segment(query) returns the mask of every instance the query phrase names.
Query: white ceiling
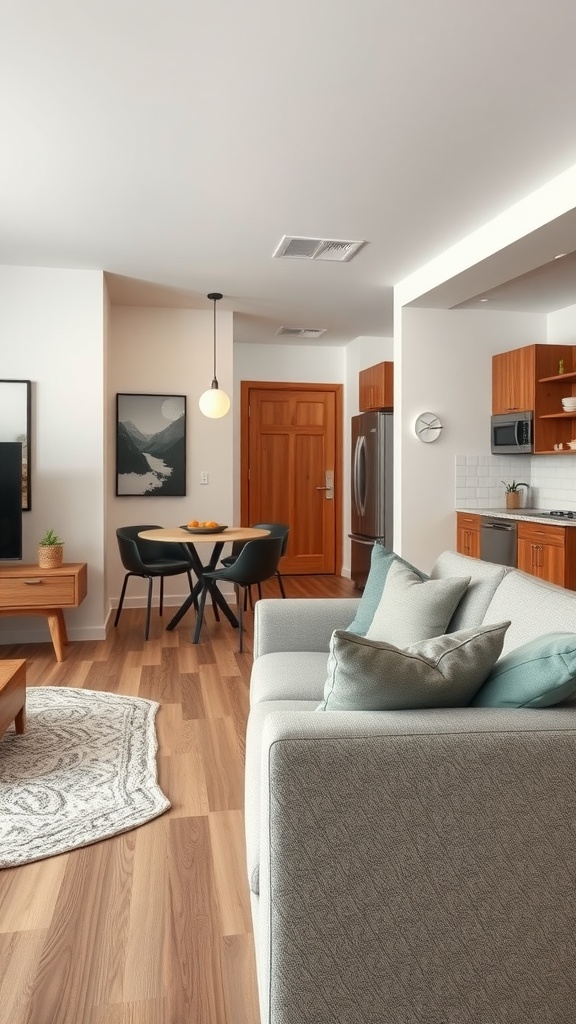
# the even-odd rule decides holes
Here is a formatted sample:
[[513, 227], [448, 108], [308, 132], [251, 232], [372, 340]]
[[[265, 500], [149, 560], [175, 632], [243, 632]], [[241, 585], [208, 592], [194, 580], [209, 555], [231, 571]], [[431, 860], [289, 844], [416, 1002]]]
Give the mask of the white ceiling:
[[[273, 343], [279, 327], [327, 328], [316, 345], [343, 345], [356, 336], [392, 335], [392, 285], [575, 163], [576, 61], [576, 2], [570, 0], [310, 0], [0, 0], [0, 263], [105, 270], [112, 302], [212, 308], [205, 295], [214, 289], [225, 293], [220, 308], [234, 310], [234, 340]], [[493, 295], [502, 308], [549, 310], [576, 302], [573, 257]], [[284, 234], [367, 242], [356, 257], [346, 263], [272, 259], [272, 255]], [[480, 305], [471, 290], [458, 298], [461, 305]], [[557, 273], [568, 274], [561, 289]]]

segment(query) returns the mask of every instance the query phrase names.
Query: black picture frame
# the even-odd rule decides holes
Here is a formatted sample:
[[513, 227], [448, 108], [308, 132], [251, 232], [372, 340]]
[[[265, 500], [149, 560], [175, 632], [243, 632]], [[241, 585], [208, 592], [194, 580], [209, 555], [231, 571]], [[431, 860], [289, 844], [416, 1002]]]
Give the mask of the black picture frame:
[[19, 441], [22, 446], [22, 511], [28, 511], [32, 508], [31, 497], [31, 380], [0, 379], [0, 441]]
[[186, 495], [186, 395], [168, 394], [116, 393], [116, 496], [162, 497]]

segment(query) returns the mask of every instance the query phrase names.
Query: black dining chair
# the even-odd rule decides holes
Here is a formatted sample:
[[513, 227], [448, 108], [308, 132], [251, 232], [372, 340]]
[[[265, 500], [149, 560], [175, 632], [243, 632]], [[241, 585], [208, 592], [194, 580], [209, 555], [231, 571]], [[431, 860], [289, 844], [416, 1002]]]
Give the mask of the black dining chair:
[[199, 599], [194, 639], [193, 643], [198, 643], [202, 624], [206, 598], [210, 587], [219, 582], [233, 582], [237, 596], [239, 631], [239, 651], [243, 652], [243, 608], [244, 602], [240, 594], [252, 585], [259, 584], [276, 574], [282, 551], [282, 538], [268, 536], [246, 542], [232, 564], [219, 569], [204, 573], [202, 590]]
[[[281, 558], [285, 554], [288, 542], [289, 532], [289, 526], [282, 523], [254, 523], [252, 527], [263, 529], [268, 529], [270, 537], [279, 537], [282, 541]], [[232, 565], [247, 542], [245, 541], [237, 541], [232, 543], [231, 554], [220, 560], [221, 564], [227, 566]], [[275, 574], [278, 582], [282, 598], [286, 598], [284, 587], [279, 569], [278, 567]], [[245, 595], [244, 609], [246, 606], [246, 598], [249, 599], [252, 607], [252, 598], [251, 589], [247, 588]], [[259, 599], [262, 598], [261, 582], [258, 586]]]
[[155, 524], [122, 527], [117, 529], [116, 533], [121, 560], [126, 572], [124, 579], [114, 625], [117, 626], [122, 609], [128, 581], [134, 575], [148, 580], [147, 611], [145, 633], [145, 640], [149, 639], [153, 584], [155, 577], [160, 579], [159, 615], [163, 614], [164, 577], [187, 573], [191, 593], [194, 585], [191, 574], [192, 564], [188, 551], [184, 545], [146, 540], [139, 537], [139, 532], [159, 528]]

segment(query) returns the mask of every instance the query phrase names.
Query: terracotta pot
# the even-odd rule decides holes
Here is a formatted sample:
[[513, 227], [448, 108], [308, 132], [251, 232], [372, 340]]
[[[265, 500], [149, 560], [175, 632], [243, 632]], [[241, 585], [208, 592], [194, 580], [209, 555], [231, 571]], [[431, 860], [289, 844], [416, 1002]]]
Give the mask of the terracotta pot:
[[521, 500], [522, 496], [520, 491], [512, 491], [510, 492], [506, 492], [506, 508], [512, 509], [516, 509], [521, 507]]
[[58, 568], [62, 565], [63, 559], [63, 545], [40, 545], [38, 548], [38, 563], [39, 567], [49, 569], [54, 568]]

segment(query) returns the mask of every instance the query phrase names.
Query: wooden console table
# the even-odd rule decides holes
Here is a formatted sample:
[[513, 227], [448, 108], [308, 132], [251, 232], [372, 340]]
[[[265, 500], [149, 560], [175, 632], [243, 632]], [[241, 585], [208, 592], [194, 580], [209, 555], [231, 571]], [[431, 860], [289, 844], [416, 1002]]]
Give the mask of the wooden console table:
[[42, 615], [47, 618], [56, 657], [60, 663], [64, 660], [63, 646], [68, 644], [68, 640], [63, 610], [67, 608], [78, 607], [85, 598], [87, 591], [87, 563], [66, 563], [55, 569], [43, 569], [33, 564], [17, 564], [0, 567], [0, 615]]

